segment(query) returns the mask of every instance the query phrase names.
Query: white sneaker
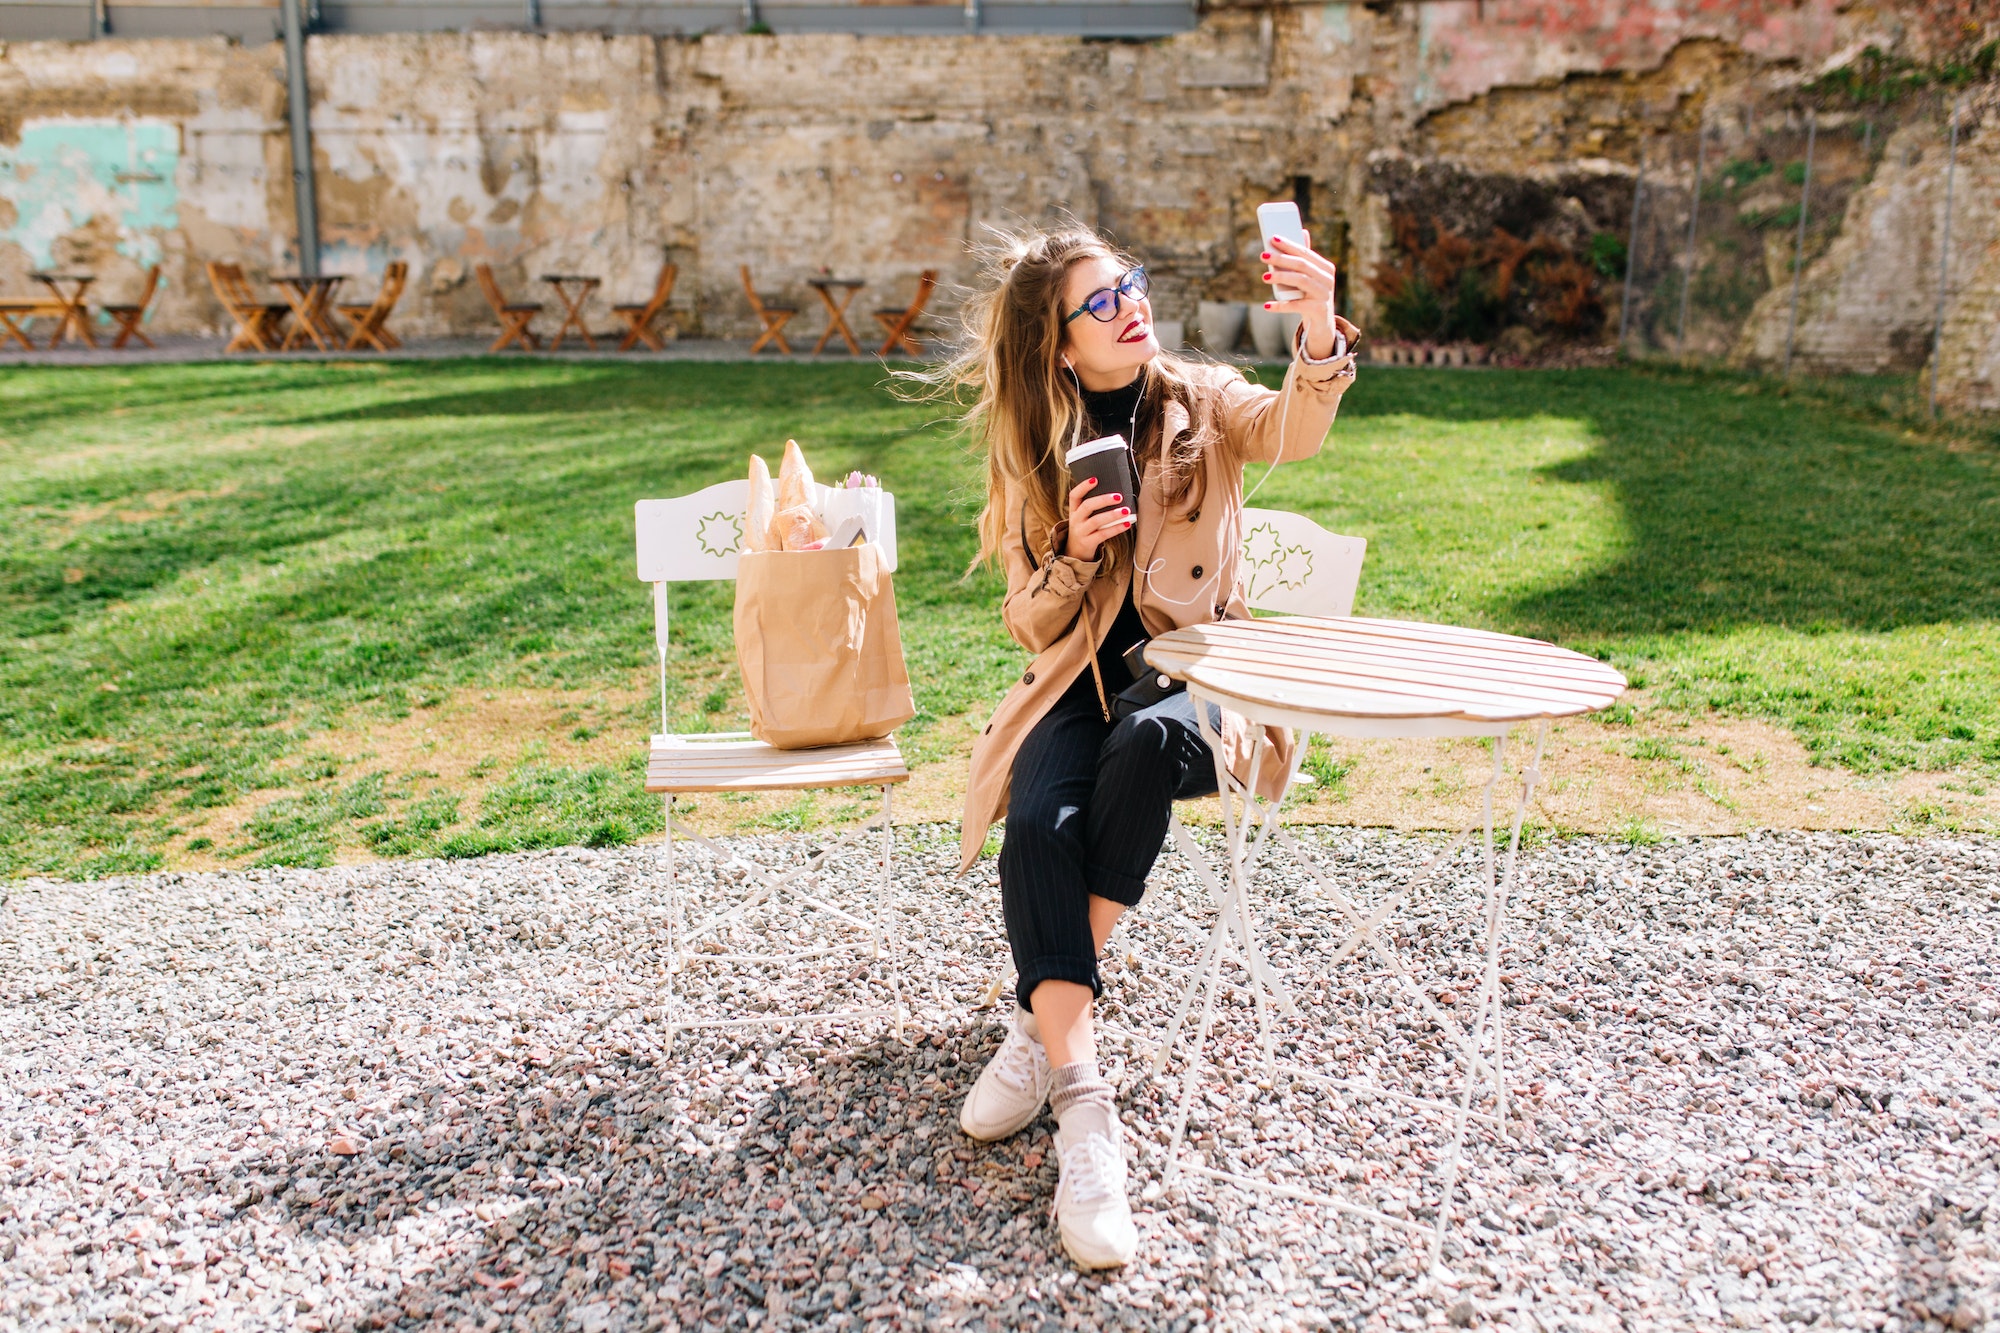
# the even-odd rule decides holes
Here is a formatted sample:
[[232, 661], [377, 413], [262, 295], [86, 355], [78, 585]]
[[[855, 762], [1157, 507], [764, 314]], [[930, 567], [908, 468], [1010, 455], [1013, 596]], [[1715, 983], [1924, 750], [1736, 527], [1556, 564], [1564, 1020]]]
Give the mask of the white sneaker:
[[1122, 1146], [1122, 1128], [1116, 1114], [1095, 1106], [1075, 1106], [1065, 1118], [1069, 1124], [1059, 1125], [1055, 1137], [1061, 1172], [1053, 1206], [1063, 1246], [1077, 1267], [1087, 1270], [1118, 1267], [1128, 1263], [1136, 1253], [1137, 1237], [1126, 1192], [1126, 1167]]
[[1002, 1046], [982, 1072], [962, 1106], [960, 1121], [964, 1133], [981, 1141], [995, 1141], [1012, 1135], [1036, 1119], [1048, 1098], [1054, 1076], [1033, 1015], [1022, 1012], [1017, 1005], [1013, 1022]]

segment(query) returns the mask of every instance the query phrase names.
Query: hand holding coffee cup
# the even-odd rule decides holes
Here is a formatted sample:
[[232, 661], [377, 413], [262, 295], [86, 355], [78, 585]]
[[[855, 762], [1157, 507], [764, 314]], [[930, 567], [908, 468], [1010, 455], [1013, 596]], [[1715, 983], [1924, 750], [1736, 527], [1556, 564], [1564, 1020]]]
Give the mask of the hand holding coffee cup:
[[1137, 484], [1125, 438], [1116, 435], [1078, 445], [1065, 456], [1071, 477], [1083, 476], [1069, 492], [1069, 528], [1063, 554], [1081, 560], [1095, 560], [1103, 542], [1128, 530], [1136, 523], [1133, 506]]

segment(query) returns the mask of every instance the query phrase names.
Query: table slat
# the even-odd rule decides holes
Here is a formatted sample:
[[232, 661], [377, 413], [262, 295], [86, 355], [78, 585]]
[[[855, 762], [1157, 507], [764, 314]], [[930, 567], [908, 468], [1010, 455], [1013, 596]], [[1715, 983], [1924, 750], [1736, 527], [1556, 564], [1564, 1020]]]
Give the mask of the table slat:
[[1451, 718], [1485, 723], [1569, 716], [1608, 707], [1627, 686], [1623, 675], [1598, 660], [1543, 641], [1464, 627], [1362, 618], [1334, 619], [1288, 617], [1203, 624], [1158, 637], [1148, 648], [1147, 661], [1168, 675], [1231, 697], [1342, 717]]

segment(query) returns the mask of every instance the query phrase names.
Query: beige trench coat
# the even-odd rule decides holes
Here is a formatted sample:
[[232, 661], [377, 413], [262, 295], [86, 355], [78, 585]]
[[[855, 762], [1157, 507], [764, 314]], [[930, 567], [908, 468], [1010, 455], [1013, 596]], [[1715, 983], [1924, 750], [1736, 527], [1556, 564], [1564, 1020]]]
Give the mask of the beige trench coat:
[[[1352, 377], [1340, 373], [1352, 364], [1345, 359], [1321, 367], [1294, 361], [1280, 391], [1252, 385], [1231, 367], [1203, 367], [1199, 374], [1222, 399], [1223, 441], [1206, 459], [1198, 499], [1174, 509], [1167, 505], [1156, 467], [1139, 494], [1136, 561], [1100, 578], [1100, 563], [1057, 555], [1067, 536], [1066, 519], [1052, 530], [1022, 531], [1022, 499], [1010, 494], [1001, 552], [1008, 586], [1001, 614], [1012, 637], [1036, 655], [974, 743], [963, 824], [961, 874], [976, 862], [991, 824], [1006, 815], [1014, 756], [1028, 733], [1085, 670], [1097, 674], [1096, 657], [1127, 595], [1135, 567], [1155, 571], [1140, 583], [1135, 606], [1150, 637], [1182, 627], [1250, 615], [1238, 580], [1245, 465], [1302, 460], [1317, 453]], [[1263, 763], [1259, 794], [1272, 797], [1290, 766], [1292, 738], [1287, 730], [1267, 730], [1277, 752]], [[1253, 741], [1238, 718], [1224, 713], [1224, 742], [1233, 775], [1246, 780]], [[1171, 437], [1189, 427], [1186, 409], [1169, 403], [1162, 424]], [[1359, 331], [1341, 320], [1350, 348]]]

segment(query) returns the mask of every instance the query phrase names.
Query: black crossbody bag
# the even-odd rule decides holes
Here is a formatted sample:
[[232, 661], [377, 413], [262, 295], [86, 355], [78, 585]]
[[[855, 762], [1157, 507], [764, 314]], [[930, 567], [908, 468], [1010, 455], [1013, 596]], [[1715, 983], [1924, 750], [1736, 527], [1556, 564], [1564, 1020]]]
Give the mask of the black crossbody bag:
[[1142, 639], [1124, 651], [1121, 657], [1134, 683], [1113, 697], [1111, 707], [1114, 720], [1121, 721], [1183, 691], [1186, 684], [1149, 666], [1144, 659], [1144, 651], [1151, 639]]

